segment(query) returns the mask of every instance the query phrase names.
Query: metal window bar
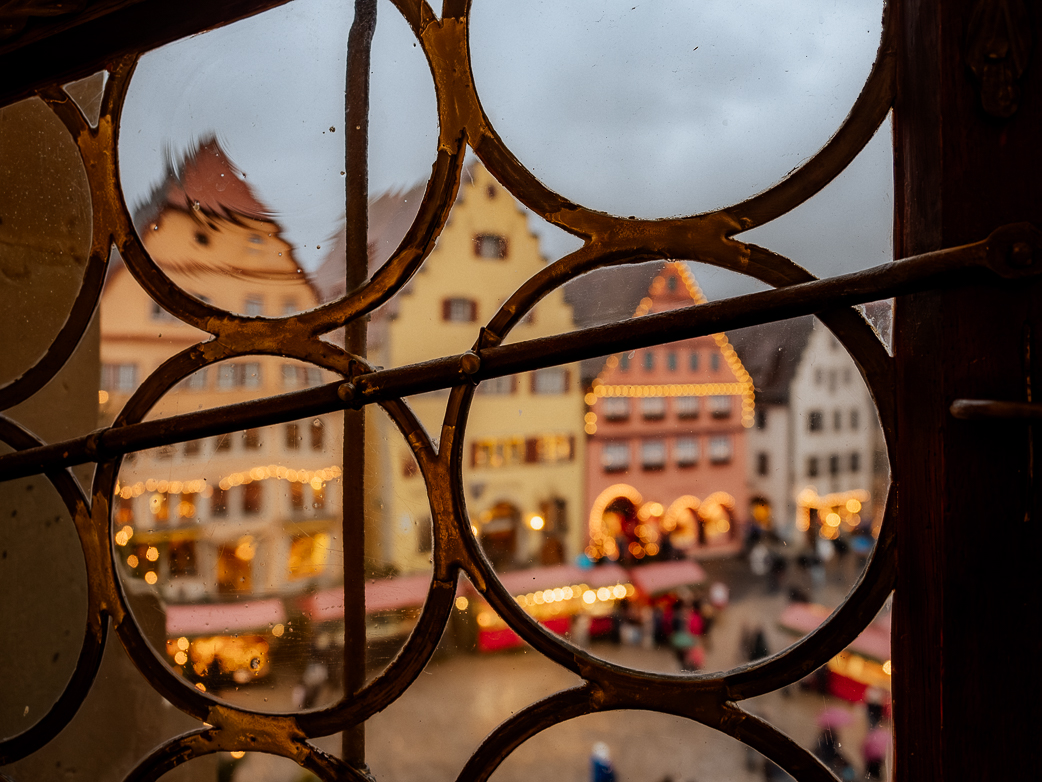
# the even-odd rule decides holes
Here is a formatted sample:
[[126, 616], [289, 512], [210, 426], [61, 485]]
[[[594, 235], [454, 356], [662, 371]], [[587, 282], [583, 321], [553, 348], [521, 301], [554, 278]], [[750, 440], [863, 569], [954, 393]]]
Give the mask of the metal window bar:
[[[583, 678], [583, 683], [530, 706], [499, 726], [461, 769], [459, 779], [485, 780], [514, 749], [541, 730], [577, 716], [618, 709], [653, 710], [685, 717], [743, 741], [801, 780], [835, 779], [819, 761], [767, 722], [741, 709], [740, 701], [798, 681], [845, 648], [873, 618], [894, 586], [896, 509], [889, 500], [877, 545], [868, 567], [843, 604], [811, 635], [771, 658], [719, 674], [661, 675], [630, 670], [596, 659], [545, 630], [521, 610], [497, 578], [469, 528], [461, 485], [463, 436], [476, 382], [481, 380], [809, 313], [817, 313], [856, 360], [876, 400], [892, 463], [895, 428], [893, 361], [852, 304], [973, 281], [982, 275], [1025, 276], [1042, 245], [1038, 232], [1028, 225], [1007, 226], [975, 244], [921, 255], [855, 274], [819, 281], [789, 259], [733, 237], [794, 209], [832, 181], [867, 143], [895, 103], [895, 7], [888, 4], [879, 54], [856, 105], [827, 146], [788, 177], [761, 195], [712, 213], [662, 220], [622, 219], [587, 209], [547, 189], [514, 157], [482, 110], [470, 72], [467, 44], [468, 1], [446, 0], [440, 19], [424, 0], [394, 0], [429, 61], [438, 100], [440, 131], [438, 155], [415, 222], [389, 263], [365, 280], [367, 100], [352, 100], [347, 119], [347, 296], [301, 315], [269, 319], [241, 317], [192, 298], [166, 278], [138, 240], [122, 197], [116, 163], [121, 108], [139, 53], [162, 42], [257, 12], [279, 3], [192, 3], [178, 8], [174, 24], [167, 3], [121, 4], [107, 20], [74, 21], [51, 36], [0, 52], [0, 72], [20, 63], [31, 78], [4, 84], [0, 97], [11, 99], [37, 92], [66, 126], [87, 165], [93, 211], [92, 248], [81, 291], [63, 329], [41, 361], [0, 391], [0, 409], [9, 409], [39, 391], [68, 360], [96, 309], [112, 245], [118, 248], [132, 274], [158, 305], [213, 337], [175, 356], [147, 378], [112, 426], [85, 438], [44, 444], [8, 418], [0, 416], [0, 438], [19, 452], [0, 457], [0, 479], [45, 472], [74, 518], [88, 571], [88, 625], [75, 673], [53, 708], [24, 733], [0, 742], [0, 765], [38, 751], [68, 723], [92, 686], [112, 618], [118, 638], [150, 684], [182, 711], [207, 725], [165, 743], [141, 761], [128, 779], [153, 779], [187, 760], [221, 750], [257, 750], [289, 757], [324, 779], [365, 779], [364, 721], [402, 695], [430, 659], [449, 615], [459, 574], [464, 571], [496, 612], [535, 650]], [[372, 404], [384, 406], [412, 447], [428, 490], [434, 528], [434, 576], [419, 622], [402, 651], [381, 675], [366, 685], [361, 665], [365, 650], [345, 644], [346, 696], [332, 707], [302, 714], [263, 714], [217, 702], [179, 679], [153, 654], [128, 607], [114, 563], [110, 514], [120, 457], [132, 451]], [[430, 253], [455, 198], [468, 145], [503, 186], [535, 213], [584, 240], [584, 246], [526, 282], [477, 333], [473, 351], [406, 367], [375, 371], [365, 360], [365, 316], [400, 291]], [[776, 289], [592, 329], [503, 346], [502, 339], [547, 292], [588, 271], [608, 266], [677, 258], [696, 260], [753, 276]], [[140, 419], [158, 398], [198, 369], [229, 358], [262, 354], [302, 360], [341, 374], [346, 381], [248, 403], [144, 423]], [[94, 41], [110, 73], [98, 126], [92, 128], [57, 83], [96, 67], [100, 60], [78, 61], [68, 41]], [[368, 52], [376, 17], [374, 0], [357, 0], [346, 81], [353, 97], [367, 95]], [[419, 423], [403, 397], [444, 387], [452, 389], [438, 446]], [[344, 562], [348, 627], [365, 626], [361, 560]], [[363, 527], [360, 483], [346, 491], [344, 533], [360, 556]], [[345, 463], [362, 458], [362, 414], [345, 415]], [[84, 496], [66, 466], [97, 461], [91, 497]], [[320, 751], [308, 739], [337, 732], [345, 734], [342, 759]], [[318, 337], [345, 327], [346, 350], [335, 349]], [[958, 416], [1003, 414], [1002, 410], [960, 403]]]

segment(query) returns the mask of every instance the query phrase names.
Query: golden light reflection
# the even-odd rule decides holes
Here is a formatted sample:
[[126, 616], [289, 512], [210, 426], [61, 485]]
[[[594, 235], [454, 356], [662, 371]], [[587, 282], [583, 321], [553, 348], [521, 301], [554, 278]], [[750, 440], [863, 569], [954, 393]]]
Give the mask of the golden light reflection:
[[469, 601], [466, 597], [461, 595], [457, 597], [455, 601], [455, 605], [458, 610], [463, 611], [467, 609], [469, 605]]
[[159, 557], [159, 553], [158, 549], [154, 546], [149, 546], [146, 551], [145, 557], [148, 561], [153, 562], [157, 561]]
[[284, 625], [280, 623], [274, 625], [271, 631], [273, 636], [277, 638], [282, 637], [285, 631]]
[[128, 556], [127, 561], [128, 566], [132, 568], [137, 568], [139, 564], [139, 560], [137, 556], [132, 554]]
[[144, 579], [149, 585], [153, 585], [157, 583], [158, 579], [157, 574], [153, 571], [149, 571], [145, 573]]
[[545, 525], [544, 519], [538, 515], [533, 515], [529, 521], [529, 525], [533, 530], [538, 531], [543, 529]]
[[256, 545], [252, 536], [248, 535], [240, 539], [234, 551], [236, 557], [243, 561], [249, 561], [253, 559], [256, 553]]

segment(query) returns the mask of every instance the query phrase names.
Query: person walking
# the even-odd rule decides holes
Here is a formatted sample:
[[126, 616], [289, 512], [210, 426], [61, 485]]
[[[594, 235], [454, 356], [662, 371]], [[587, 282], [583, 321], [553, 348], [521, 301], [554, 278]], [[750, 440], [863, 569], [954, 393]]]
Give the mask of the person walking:
[[603, 742], [596, 742], [593, 746], [591, 758], [591, 782], [615, 782], [616, 777], [610, 756], [610, 750], [607, 744]]

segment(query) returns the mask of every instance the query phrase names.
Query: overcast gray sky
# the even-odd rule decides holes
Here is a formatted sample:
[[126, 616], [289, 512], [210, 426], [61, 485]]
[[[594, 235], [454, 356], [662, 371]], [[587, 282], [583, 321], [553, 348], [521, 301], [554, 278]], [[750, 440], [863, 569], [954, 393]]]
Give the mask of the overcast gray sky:
[[[799, 4], [764, 0], [572, 0], [476, 0], [471, 23], [475, 81], [487, 112], [513, 153], [549, 186], [581, 204], [618, 214], [651, 217], [693, 213], [730, 204], [766, 188], [815, 152], [836, 129], [852, 105], [869, 71], [879, 41], [882, 0], [803, 0]], [[132, 84], [123, 119], [120, 153], [125, 193], [133, 206], [161, 176], [167, 156], [180, 156], [196, 139], [212, 132], [282, 222], [304, 265], [312, 268], [324, 253], [315, 249], [333, 235], [343, 208], [343, 75], [351, 4], [329, 0], [299, 0], [264, 15], [174, 44], [143, 57]], [[808, 205], [746, 237], [792, 257], [818, 274], [832, 274], [881, 263], [890, 257], [892, 190], [888, 126], [841, 178]], [[373, 193], [415, 183], [429, 175], [437, 138], [434, 94], [427, 65], [408, 28], [389, 2], [381, 0], [373, 55], [371, 181]], [[729, 274], [705, 271], [698, 275], [711, 297], [749, 289]], [[551, 259], [576, 246], [573, 240], [536, 224]]]

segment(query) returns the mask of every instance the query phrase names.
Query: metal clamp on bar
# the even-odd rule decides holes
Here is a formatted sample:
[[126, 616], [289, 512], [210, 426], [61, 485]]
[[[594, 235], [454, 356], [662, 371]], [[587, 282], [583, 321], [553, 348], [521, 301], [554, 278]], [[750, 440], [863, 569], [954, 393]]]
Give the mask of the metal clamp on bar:
[[950, 411], [953, 417], [964, 420], [973, 420], [996, 419], [1033, 421], [1042, 418], [1042, 403], [1000, 401], [992, 400], [957, 399], [950, 405]]

